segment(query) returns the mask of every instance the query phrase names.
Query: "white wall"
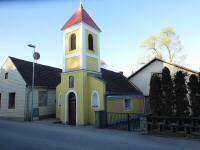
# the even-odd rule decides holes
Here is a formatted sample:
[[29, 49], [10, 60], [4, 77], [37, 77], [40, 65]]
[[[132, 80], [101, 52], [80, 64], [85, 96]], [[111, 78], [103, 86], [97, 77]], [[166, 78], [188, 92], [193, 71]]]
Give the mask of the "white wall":
[[[15, 66], [9, 58], [8, 58], [2, 67], [0, 71], [0, 86], [1, 100], [0, 117], [25, 119], [24, 118], [28, 116], [27, 102], [29, 102], [29, 112], [31, 109], [31, 104], [32, 97], [31, 90], [30, 88], [26, 88], [26, 84], [22, 77], [19, 73]], [[34, 98], [33, 103], [34, 101], [34, 108], [39, 108], [39, 112], [40, 116], [55, 114], [55, 104], [56, 94], [55, 89], [35, 88], [34, 93]], [[38, 91], [42, 91], [43, 90], [48, 91], [48, 102], [47, 106], [39, 107], [38, 104]], [[15, 92], [16, 99], [15, 102], [15, 109], [8, 109], [9, 93], [11, 92]], [[5, 73], [8, 72], [8, 79], [5, 79]], [[30, 111], [29, 114], [30, 116]]]
[[51, 115], [52, 114], [56, 114], [55, 110], [56, 108], [56, 93], [55, 89], [53, 90], [48, 90], [48, 97], [47, 106], [39, 107], [39, 112], [40, 116]]
[[128, 80], [131, 82], [142, 91], [145, 96], [148, 96], [149, 94], [150, 81], [152, 73], [159, 72], [161, 72], [164, 66], [163, 63], [162, 63], [158, 61], [154, 61], [154, 62], [141, 71], [131, 78]]
[[[161, 73], [163, 68], [166, 67], [168, 67], [172, 76], [174, 76], [175, 73], [180, 70], [187, 72], [188, 74], [192, 74], [194, 72], [190, 72], [183, 69], [181, 69], [177, 67], [160, 61], [157, 60], [155, 61], [139, 72], [134, 76], [128, 80], [131, 82], [142, 91], [145, 96], [149, 96], [150, 82], [151, 77], [152, 73], [156, 73], [160, 72]], [[186, 81], [187, 81], [189, 77], [190, 76], [186, 77]]]
[[[5, 117], [20, 118], [24, 119], [25, 94], [26, 84], [25, 82], [12, 62], [9, 58], [8, 58], [2, 67], [0, 73], [0, 93], [2, 94], [1, 99], [0, 117]], [[8, 109], [8, 106], [9, 92], [16, 92], [15, 109]], [[8, 79], [5, 79], [5, 73], [8, 72]]]
[[[38, 88], [37, 88], [34, 88], [33, 104], [33, 108], [39, 108], [39, 115], [42, 116], [51, 115], [57, 113], [55, 112], [56, 104], [56, 93], [55, 89]], [[39, 106], [39, 91], [48, 91], [48, 95], [47, 106]], [[29, 102], [30, 105], [29, 105], [31, 108], [32, 100], [32, 92], [30, 91], [29, 94], [28, 98]], [[32, 90], [30, 89], [28, 90]]]

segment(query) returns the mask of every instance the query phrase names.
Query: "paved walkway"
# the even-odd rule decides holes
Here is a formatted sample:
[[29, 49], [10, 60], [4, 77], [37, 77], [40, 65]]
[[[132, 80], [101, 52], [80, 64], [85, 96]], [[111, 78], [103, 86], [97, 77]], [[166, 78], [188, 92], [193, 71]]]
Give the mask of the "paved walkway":
[[20, 122], [4, 120], [0, 120], [0, 150], [130, 150], [192, 150], [200, 150], [200, 141], [196, 140], [183, 139], [177, 138], [167, 138], [159, 137], [144, 135], [140, 135], [133, 132], [120, 131], [105, 129], [99, 129], [92, 127], [67, 127], [63, 125], [59, 124], [51, 124], [51, 121], [47, 122], [36, 122], [32, 123], [24, 122]]

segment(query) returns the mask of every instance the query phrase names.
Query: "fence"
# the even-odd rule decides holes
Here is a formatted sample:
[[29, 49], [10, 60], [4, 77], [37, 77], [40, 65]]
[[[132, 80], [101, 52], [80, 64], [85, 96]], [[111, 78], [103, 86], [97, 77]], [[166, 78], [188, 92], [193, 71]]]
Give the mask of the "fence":
[[100, 112], [96, 112], [96, 115], [98, 127], [109, 128], [121, 130], [134, 131], [140, 132], [145, 134], [148, 133], [159, 134], [168, 135], [183, 136], [200, 137], [200, 118], [188, 117], [187, 118], [181, 117], [177, 117], [153, 116], [130, 113], [126, 113]]
[[174, 134], [184, 136], [200, 136], [200, 118], [194, 118], [190, 117], [186, 118], [182, 117], [163, 117], [149, 116], [147, 117], [148, 131], [150, 133], [157, 133], [170, 134]]
[[110, 128], [118, 129], [122, 130], [135, 131], [140, 131], [140, 115], [131, 113], [116, 113], [108, 112], [107, 115], [107, 127]]

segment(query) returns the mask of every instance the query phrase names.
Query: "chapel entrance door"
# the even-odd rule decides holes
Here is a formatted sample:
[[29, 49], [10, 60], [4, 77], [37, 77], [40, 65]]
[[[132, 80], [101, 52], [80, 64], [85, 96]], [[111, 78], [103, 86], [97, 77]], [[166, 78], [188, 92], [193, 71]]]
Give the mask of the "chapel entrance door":
[[69, 109], [68, 107], [69, 113], [69, 125], [76, 125], [76, 97], [74, 93], [70, 93], [69, 96]]

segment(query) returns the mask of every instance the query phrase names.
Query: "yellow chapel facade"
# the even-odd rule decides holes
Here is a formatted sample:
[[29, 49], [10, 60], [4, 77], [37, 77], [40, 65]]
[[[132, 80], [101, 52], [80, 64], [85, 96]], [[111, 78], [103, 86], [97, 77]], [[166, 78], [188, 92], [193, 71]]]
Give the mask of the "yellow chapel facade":
[[[100, 29], [81, 5], [80, 7], [65, 24], [62, 29], [63, 33], [64, 50], [63, 65], [63, 71], [61, 75], [61, 80], [60, 84], [56, 87], [56, 117], [66, 124], [73, 125], [78, 125], [95, 124], [95, 111], [123, 112], [143, 113], [143, 96], [141, 92], [124, 77], [121, 73], [117, 73], [112, 71], [101, 68], [100, 59], [100, 45], [99, 41], [100, 35], [101, 30]], [[129, 107], [126, 111], [125, 107]]]

